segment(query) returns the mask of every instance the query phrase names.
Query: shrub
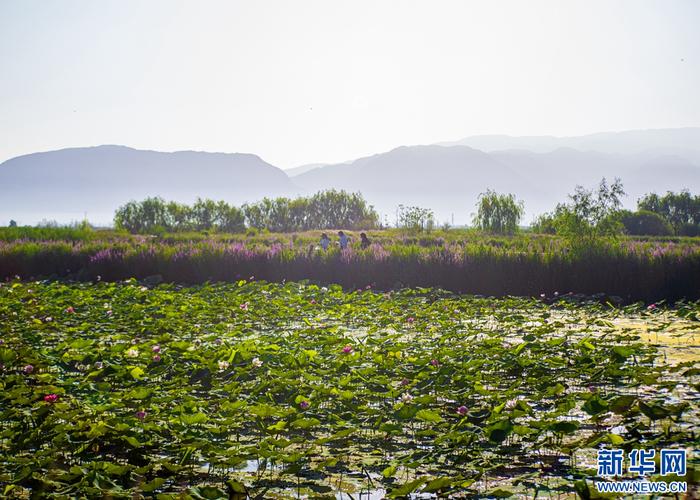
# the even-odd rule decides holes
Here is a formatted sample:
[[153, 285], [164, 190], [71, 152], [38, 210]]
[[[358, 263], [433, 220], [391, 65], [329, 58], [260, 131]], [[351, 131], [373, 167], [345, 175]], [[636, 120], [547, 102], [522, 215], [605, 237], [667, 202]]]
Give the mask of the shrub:
[[640, 210], [636, 212], [622, 211], [618, 217], [624, 227], [627, 234], [634, 235], [649, 235], [664, 236], [673, 234], [672, 227], [663, 217], [656, 213], [645, 210]]

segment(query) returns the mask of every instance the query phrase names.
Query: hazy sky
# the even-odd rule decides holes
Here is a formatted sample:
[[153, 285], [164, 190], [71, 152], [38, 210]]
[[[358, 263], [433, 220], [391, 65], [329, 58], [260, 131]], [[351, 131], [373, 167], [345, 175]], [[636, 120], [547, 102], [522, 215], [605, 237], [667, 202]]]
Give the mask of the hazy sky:
[[282, 168], [313, 162], [342, 161], [408, 144], [431, 143], [484, 133], [573, 135], [601, 131], [700, 125], [700, 1], [644, 0], [524, 1], [382, 1], [376, 0], [320, 1], [94, 1], [0, 0], [0, 161], [24, 153], [74, 146], [117, 144], [168, 151], [187, 149], [254, 153]]

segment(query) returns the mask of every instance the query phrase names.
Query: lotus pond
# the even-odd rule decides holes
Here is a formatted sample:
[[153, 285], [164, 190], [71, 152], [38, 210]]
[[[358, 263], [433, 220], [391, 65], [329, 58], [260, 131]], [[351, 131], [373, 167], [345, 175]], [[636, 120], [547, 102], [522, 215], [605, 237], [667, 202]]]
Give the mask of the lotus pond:
[[674, 306], [639, 304], [623, 307], [554, 297], [542, 299], [467, 297], [427, 288], [381, 293], [370, 289], [351, 292], [301, 283], [276, 284], [244, 280], [231, 284], [147, 287], [138, 282], [106, 283], [13, 282], [0, 284], [0, 494], [19, 497], [296, 498], [496, 497], [519, 496], [565, 497], [591, 494], [597, 448], [684, 448], [688, 450], [688, 483], [696, 482], [700, 428], [700, 303], [679, 303]]

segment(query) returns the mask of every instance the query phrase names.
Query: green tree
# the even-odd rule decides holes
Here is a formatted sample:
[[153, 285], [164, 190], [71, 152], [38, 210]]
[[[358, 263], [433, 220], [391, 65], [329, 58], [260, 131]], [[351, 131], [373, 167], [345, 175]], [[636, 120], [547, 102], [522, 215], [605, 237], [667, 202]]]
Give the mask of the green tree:
[[531, 226], [532, 231], [536, 233], [547, 234], [556, 234], [556, 226], [554, 213], [545, 213], [537, 216], [532, 223]]
[[225, 202], [198, 198], [194, 204], [190, 206], [171, 201], [167, 203], [159, 198], [148, 198], [140, 202], [132, 201], [119, 208], [115, 214], [114, 222], [117, 229], [123, 229], [133, 233], [151, 233], [165, 231], [203, 231], [214, 230], [224, 232], [245, 232], [244, 216], [243, 211], [237, 207], [229, 205]]
[[566, 238], [573, 249], [580, 250], [597, 247], [604, 242], [605, 238], [612, 238], [622, 233], [623, 227], [617, 216], [622, 204], [621, 197], [625, 195], [624, 189], [620, 179], [616, 179], [609, 186], [604, 177], [595, 190], [586, 189], [581, 186], [577, 186], [573, 194], [569, 194], [569, 203], [558, 205], [551, 217], [557, 234], [561, 235]]
[[168, 223], [168, 228], [173, 231], [190, 231], [194, 230], [194, 222], [192, 219], [192, 211], [190, 207], [186, 205], [172, 201], [167, 203], [166, 207]]
[[648, 194], [638, 201], [638, 209], [653, 212], [661, 216], [672, 226], [675, 233], [681, 235], [694, 236], [700, 234], [700, 195], [693, 196], [686, 190], [679, 193], [669, 192], [662, 196], [652, 193]]
[[640, 210], [633, 212], [626, 210], [622, 210], [619, 215], [618, 218], [624, 227], [626, 233], [632, 235], [658, 235], [660, 236], [673, 234], [673, 230], [670, 224], [659, 214], [646, 210]]
[[309, 223], [313, 229], [338, 229], [342, 228], [355, 230], [376, 228], [379, 224], [379, 217], [373, 207], [366, 202], [360, 193], [349, 193], [345, 191], [328, 190], [316, 193], [309, 200]]
[[477, 212], [473, 219], [475, 226], [484, 231], [497, 234], [512, 234], [516, 232], [521, 219], [524, 213], [524, 206], [522, 201], [516, 201], [514, 194], [500, 194], [490, 189], [485, 193], [481, 193], [477, 205]]
[[140, 202], [132, 201], [123, 206], [118, 208], [115, 214], [114, 221], [116, 229], [123, 229], [133, 233], [143, 233], [150, 232], [169, 227], [168, 214], [166, 204], [163, 199], [156, 197], [151, 197]]
[[310, 197], [302, 197], [291, 199], [282, 197], [274, 199], [267, 198], [255, 203], [247, 204], [242, 207], [248, 226], [258, 229], [267, 229], [274, 232], [285, 232], [315, 229], [371, 229], [377, 227], [379, 219], [372, 206], [369, 206], [359, 193], [348, 193], [344, 191], [329, 190], [316, 193]]
[[435, 225], [434, 216], [432, 210], [420, 207], [399, 205], [398, 210], [398, 227], [413, 232], [420, 232], [424, 231], [431, 232]]
[[194, 224], [194, 229], [198, 231], [205, 231], [215, 229], [215, 220], [217, 212], [217, 205], [215, 201], [209, 199], [203, 200], [198, 197], [191, 209], [191, 218]]
[[240, 233], [245, 232], [245, 219], [243, 211], [239, 208], [235, 206], [230, 205], [220, 200], [216, 205], [215, 210], [214, 222], [216, 230], [220, 232], [233, 233]]

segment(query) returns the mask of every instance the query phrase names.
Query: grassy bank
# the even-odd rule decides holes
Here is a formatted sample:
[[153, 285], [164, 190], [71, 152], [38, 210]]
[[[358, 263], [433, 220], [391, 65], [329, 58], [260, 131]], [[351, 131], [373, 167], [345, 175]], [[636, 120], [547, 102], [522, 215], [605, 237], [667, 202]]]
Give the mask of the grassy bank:
[[650, 240], [623, 239], [585, 251], [572, 252], [563, 240], [550, 236], [526, 234], [514, 237], [491, 237], [468, 231], [454, 231], [433, 235], [406, 235], [391, 230], [369, 234], [374, 244], [362, 250], [355, 240], [347, 250], [335, 248], [324, 251], [315, 246], [320, 233], [227, 235], [165, 235], [157, 237], [123, 235], [112, 232], [95, 232], [83, 239], [37, 239], [26, 237], [0, 242], [0, 278], [7, 279], [18, 276], [24, 279], [55, 278], [116, 281], [132, 277], [141, 279], [156, 275], [165, 281], [191, 284], [212, 281], [232, 281], [252, 276], [275, 282], [305, 280], [326, 284], [337, 283], [347, 288], [437, 287], [456, 292], [495, 296], [512, 295], [534, 296], [573, 293], [618, 295], [623, 301], [700, 298], [700, 241], [696, 239]]

